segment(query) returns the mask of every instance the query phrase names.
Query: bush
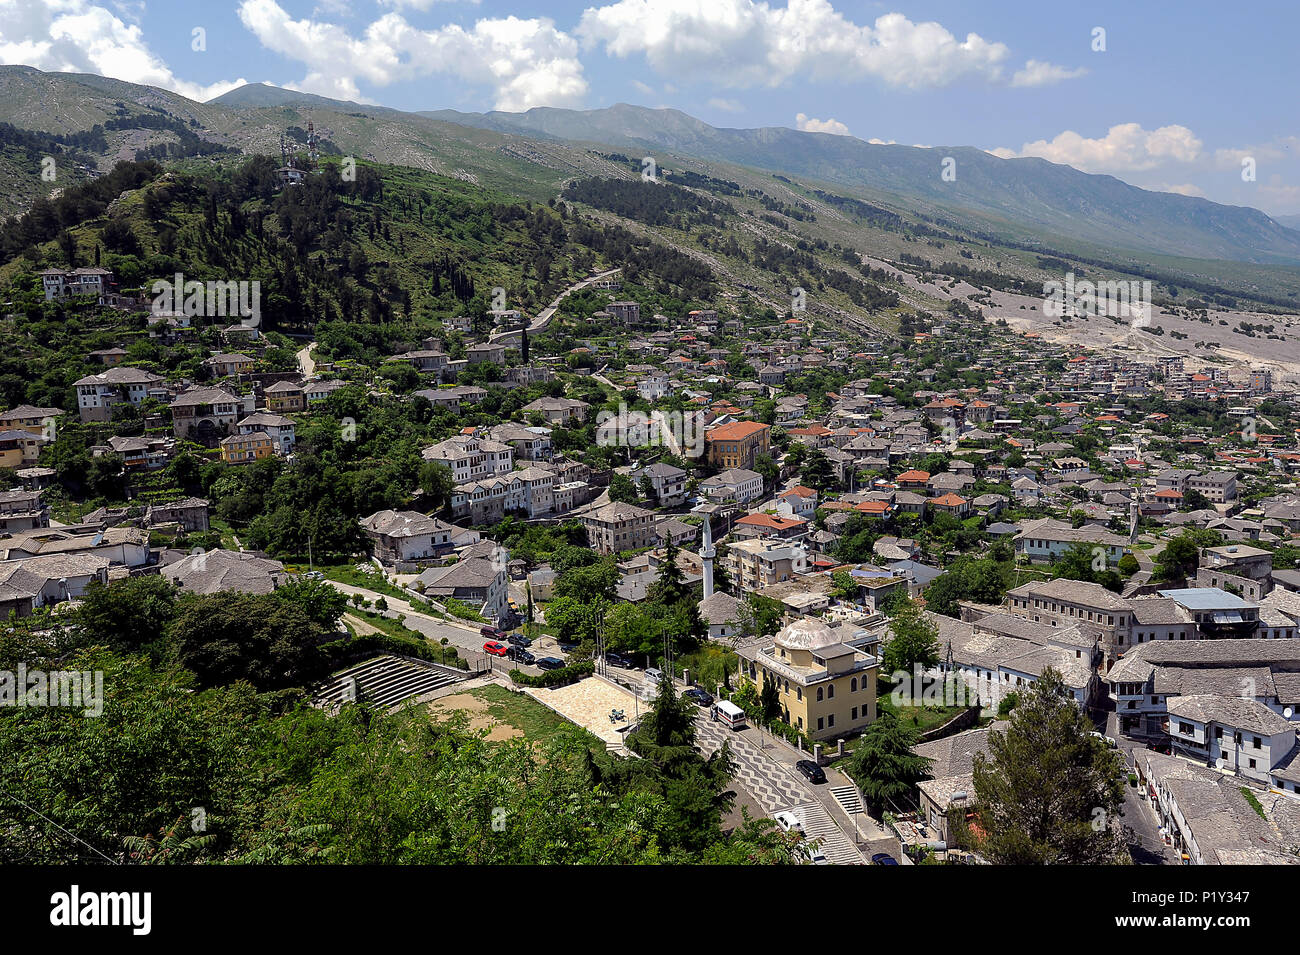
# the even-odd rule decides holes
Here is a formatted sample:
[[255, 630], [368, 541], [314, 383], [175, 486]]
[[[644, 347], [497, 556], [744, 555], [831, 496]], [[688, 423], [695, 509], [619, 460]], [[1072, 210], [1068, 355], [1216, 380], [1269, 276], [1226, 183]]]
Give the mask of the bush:
[[568, 684], [594, 674], [595, 661], [586, 660], [540, 674], [535, 676], [516, 669], [510, 671], [509, 676], [516, 685], [544, 688]]

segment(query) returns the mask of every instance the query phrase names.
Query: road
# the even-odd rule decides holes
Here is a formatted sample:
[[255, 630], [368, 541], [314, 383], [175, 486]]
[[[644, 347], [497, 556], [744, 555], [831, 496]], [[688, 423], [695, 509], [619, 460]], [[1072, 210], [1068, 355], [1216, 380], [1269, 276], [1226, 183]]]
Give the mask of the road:
[[[452, 619], [444, 620], [415, 609], [408, 600], [328, 579], [331, 585], [348, 596], [359, 594], [373, 603], [380, 598], [384, 599], [389, 609], [384, 615], [402, 621], [405, 626], [422, 634], [434, 642], [441, 643], [444, 638], [472, 665], [504, 671], [516, 668], [535, 675], [542, 671], [531, 665], [518, 664], [506, 658], [494, 657], [483, 652], [483, 644], [488, 641], [480, 632], [480, 624]], [[544, 637], [534, 642], [529, 649], [536, 657], [551, 656], [566, 659], [553, 638]]]
[[[546, 329], [563, 299], [572, 293], [587, 287], [600, 279], [613, 275], [621, 270], [616, 268], [590, 276], [570, 286], [558, 294], [551, 304], [537, 314], [531, 321], [528, 327], [529, 334], [542, 331]], [[517, 340], [522, 332], [518, 329], [494, 333], [489, 337], [489, 341], [494, 343], [500, 341]]]
[[[1126, 778], [1124, 788], [1124, 803], [1121, 824], [1132, 830], [1133, 836], [1129, 843], [1130, 853], [1137, 865], [1160, 865], [1175, 864], [1173, 850], [1164, 844], [1159, 832], [1159, 822], [1150, 801], [1139, 796], [1139, 790], [1129, 786]], [[1139, 758], [1147, 750], [1143, 744], [1122, 736], [1119, 732], [1116, 714], [1112, 711], [1107, 713], [1103, 732], [1117, 743], [1124, 757], [1125, 777], [1134, 765], [1134, 753]]]
[[[763, 810], [770, 815], [783, 810], [792, 811], [800, 820], [807, 838], [818, 840], [828, 862], [838, 864], [864, 864], [865, 858], [856, 845], [853, 830], [842, 810], [835, 805], [830, 794], [831, 782], [814, 786], [779, 758], [787, 755], [785, 744], [765, 735], [756, 727], [732, 731], [702, 715], [697, 722], [700, 747], [707, 756], [729, 742], [736, 768], [735, 783], [749, 793]], [[871, 824], [870, 819], [864, 819], [863, 824]]]
[[300, 371], [304, 378], [310, 378], [315, 372], [315, 365], [314, 361], [311, 357], [311, 352], [317, 343], [312, 341], [296, 353], [297, 360]]

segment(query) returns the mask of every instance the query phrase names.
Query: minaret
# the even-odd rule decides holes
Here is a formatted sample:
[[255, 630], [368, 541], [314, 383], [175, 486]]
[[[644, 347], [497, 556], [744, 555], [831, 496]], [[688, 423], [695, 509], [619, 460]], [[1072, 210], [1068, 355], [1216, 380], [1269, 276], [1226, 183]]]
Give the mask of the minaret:
[[703, 545], [699, 555], [703, 564], [703, 600], [709, 599], [714, 594], [713, 565], [713, 560], [716, 555], [716, 550], [713, 544], [711, 530], [711, 518], [706, 513], [703, 528]]

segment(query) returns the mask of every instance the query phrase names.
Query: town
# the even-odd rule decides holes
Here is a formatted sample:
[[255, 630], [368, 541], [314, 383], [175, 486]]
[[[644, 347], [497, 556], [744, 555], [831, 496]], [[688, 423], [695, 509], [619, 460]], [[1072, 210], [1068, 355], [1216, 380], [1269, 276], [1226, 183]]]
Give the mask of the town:
[[[1148, 24], [1115, 12], [1115, 52], [1080, 32], [1068, 66], [895, 12], [858, 26], [830, 3], [709, 5], [617, 2], [550, 19], [472, 11], [438, 28], [443, 5], [387, 1], [367, 28], [347, 4], [215, 3], [212, 28], [79, 0], [25, 20], [1, 13], [0, 68], [0, 359], [0, 864], [59, 872], [35, 906], [51, 926], [193, 933], [196, 899], [296, 913], [335, 889], [313, 873], [343, 871], [344, 906], [293, 923], [364, 925], [427, 903], [428, 887], [387, 866], [746, 866], [798, 867], [808, 881], [859, 865], [882, 923], [898, 868], [943, 870], [992, 912], [1006, 886], [971, 867], [1052, 866], [1065, 889], [1076, 872], [1087, 926], [1236, 928], [1283, 910], [1226, 871], [1300, 863], [1300, 215], [1293, 185], [1293, 129], [1213, 130], [1200, 49], [1165, 60]], [[1112, 102], [1103, 128], [1068, 89], [1145, 88], [1122, 51], [1136, 49], [1193, 96], [1148, 131]], [[184, 39], [208, 73], [181, 80], [145, 44], [146, 28]], [[823, 111], [783, 119], [785, 90], [816, 78]], [[129, 884], [117, 872], [164, 863], [181, 876]], [[270, 865], [310, 872], [285, 889], [255, 882]], [[1035, 101], [1077, 118], [1072, 129], [1041, 126]], [[1005, 33], [1025, 37], [1052, 13], [1026, 10]], [[88, 30], [118, 53], [82, 58]], [[602, 64], [590, 89], [577, 57]], [[895, 95], [849, 101], [873, 83]], [[1205, 129], [1174, 122], [1195, 105]]]
[[[1297, 395], [1265, 368], [1079, 351], [954, 313], [931, 318], [906, 341], [836, 341], [797, 310], [765, 317], [723, 306], [668, 315], [641, 307], [614, 263], [575, 283], [540, 315], [450, 315], [441, 332], [365, 367], [252, 325], [159, 309], [105, 268], [47, 268], [33, 274], [27, 308], [140, 328], [86, 338], [73, 407], [18, 405], [0, 414], [0, 460], [13, 485], [1, 495], [3, 608], [29, 628], [59, 626], [108, 602], [267, 594], [318, 581], [342, 595], [335, 627], [352, 642], [310, 688], [315, 705], [333, 713], [349, 702], [478, 711], [502, 689], [582, 728], [612, 753], [635, 758], [637, 729], [666, 687], [697, 704], [695, 743], [707, 754], [728, 743], [738, 803], [801, 837], [815, 862], [988, 861], [980, 854], [977, 763], [1044, 676], [1089, 725], [1089, 739], [1122, 762], [1123, 849], [1165, 863], [1289, 862], [1300, 835], [1300, 578]], [[350, 513], [319, 469], [397, 433], [418, 452], [382, 485], [348, 489], [364, 506]], [[870, 754], [882, 746], [903, 756], [886, 779]]]

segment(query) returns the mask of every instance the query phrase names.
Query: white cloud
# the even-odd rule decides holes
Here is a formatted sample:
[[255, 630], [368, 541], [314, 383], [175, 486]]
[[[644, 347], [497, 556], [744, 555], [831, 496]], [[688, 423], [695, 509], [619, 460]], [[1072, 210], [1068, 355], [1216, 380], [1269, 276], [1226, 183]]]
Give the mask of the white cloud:
[[[433, 7], [436, 3], [456, 2], [456, 0], [376, 0], [379, 6], [401, 9], [405, 8], [426, 11]], [[467, 0], [467, 2], [477, 5], [481, 0]]]
[[743, 112], [745, 108], [738, 100], [719, 97], [709, 98], [707, 102], [709, 106], [722, 111], [736, 113]]
[[655, 91], [652, 86], [639, 80], [633, 79], [631, 84], [636, 90], [644, 95], [654, 95]]
[[1136, 123], [1113, 125], [1103, 138], [1088, 138], [1070, 130], [1064, 131], [1050, 141], [1044, 140], [1027, 143], [1018, 151], [1002, 147], [988, 151], [999, 158], [1037, 157], [1064, 164], [1089, 172], [1127, 172], [1148, 170], [1169, 162], [1185, 163], [1193, 162], [1201, 156], [1202, 143], [1189, 128], [1179, 125], [1171, 125], [1148, 131]]
[[149, 49], [138, 22], [125, 22], [119, 12], [133, 21], [138, 18], [138, 5], [119, 6], [118, 14], [88, 0], [0, 0], [0, 63], [28, 65], [46, 71], [93, 73], [129, 82], [163, 88], [202, 102], [243, 84], [245, 80], [224, 81], [205, 85], [179, 79], [161, 58]]
[[1147, 187], [1152, 190], [1173, 193], [1185, 196], [1205, 198], [1205, 192], [1199, 187], [1191, 183], [1184, 183], [1182, 184], [1163, 184]]
[[1012, 87], [1035, 87], [1053, 84], [1085, 75], [1088, 71], [1083, 68], [1072, 69], [1037, 60], [1029, 59], [1024, 68], [1013, 74], [1011, 81]]
[[832, 118], [820, 119], [810, 117], [801, 112], [796, 115], [796, 123], [797, 129], [807, 132], [825, 133], [833, 135], [846, 136], [850, 135], [848, 127], [843, 123]]
[[[782, 85], [796, 76], [817, 80], [839, 80], [872, 77], [894, 86], [919, 88], [944, 86], [968, 75], [1001, 82], [1009, 48], [970, 32], [961, 40], [937, 22], [914, 23], [898, 12], [879, 16], [871, 26], [853, 23], [825, 0], [788, 0], [784, 8], [753, 0], [621, 0], [609, 5], [586, 9], [576, 30], [587, 48], [602, 46], [608, 54], [621, 58], [641, 53], [660, 74], [711, 80], [722, 85], [737, 88]], [[1042, 82], [1061, 72], [1061, 68], [1031, 60], [1034, 75]]]
[[239, 9], [240, 19], [266, 48], [303, 64], [309, 71], [296, 88], [351, 100], [360, 99], [359, 81], [380, 86], [442, 74], [494, 89], [496, 109], [516, 111], [542, 105], [579, 105], [588, 88], [577, 54], [577, 43], [547, 18], [479, 19], [470, 30], [453, 23], [431, 31], [413, 27], [399, 13], [389, 13], [370, 23], [358, 37], [336, 24], [307, 19], [294, 19], [273, 0], [242, 0]]

